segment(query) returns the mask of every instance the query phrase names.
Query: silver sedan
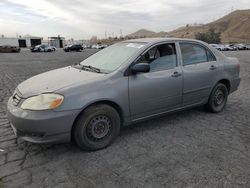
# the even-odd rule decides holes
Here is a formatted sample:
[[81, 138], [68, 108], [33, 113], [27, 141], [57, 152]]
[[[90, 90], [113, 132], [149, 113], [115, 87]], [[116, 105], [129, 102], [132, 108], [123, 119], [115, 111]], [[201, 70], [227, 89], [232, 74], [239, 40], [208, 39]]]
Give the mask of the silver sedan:
[[119, 134], [121, 126], [130, 124], [175, 111], [205, 104], [207, 110], [214, 113], [221, 112], [225, 107], [229, 94], [237, 90], [240, 82], [239, 74], [240, 66], [237, 59], [227, 57], [204, 42], [194, 40], [170, 38], [147, 38], [120, 42], [104, 49], [91, 56], [78, 64], [40, 74], [29, 79], [18, 85], [8, 102], [8, 116], [15, 134], [28, 141], [38, 143], [69, 141], [73, 138], [79, 147], [86, 150], [96, 150], [106, 147], [112, 143]]

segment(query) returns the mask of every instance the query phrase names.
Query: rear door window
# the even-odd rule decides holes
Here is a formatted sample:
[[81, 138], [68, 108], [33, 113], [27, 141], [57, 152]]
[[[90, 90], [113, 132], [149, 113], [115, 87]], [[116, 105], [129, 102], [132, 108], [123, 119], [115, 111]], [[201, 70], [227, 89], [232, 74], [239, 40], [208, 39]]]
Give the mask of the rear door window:
[[215, 61], [215, 58], [213, 54], [204, 47], [198, 44], [190, 43], [180, 43], [180, 47], [182, 55], [183, 66], [194, 64], [196, 64], [206, 62]]

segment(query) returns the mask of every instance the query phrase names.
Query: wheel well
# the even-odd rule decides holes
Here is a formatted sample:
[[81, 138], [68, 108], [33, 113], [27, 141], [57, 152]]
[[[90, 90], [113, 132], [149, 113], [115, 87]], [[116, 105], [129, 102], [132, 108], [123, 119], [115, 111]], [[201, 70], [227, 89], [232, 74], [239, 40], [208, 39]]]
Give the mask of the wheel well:
[[98, 101], [90, 104], [86, 107], [83, 109], [82, 110], [77, 116], [75, 119], [71, 129], [71, 141], [73, 137], [72, 134], [75, 124], [80, 115], [88, 108], [91, 106], [101, 104], [106, 104], [112, 106], [118, 113], [120, 117], [121, 122], [121, 126], [123, 122], [123, 112], [121, 108], [117, 103], [111, 101], [105, 100], [101, 100], [103, 101]]
[[231, 86], [230, 81], [226, 79], [223, 79], [221, 80], [217, 83], [222, 83], [223, 84], [227, 87], [228, 91], [229, 94], [230, 92]]
[[118, 113], [120, 117], [122, 123], [123, 121], [123, 112], [120, 106], [116, 103], [112, 101], [105, 100], [101, 101], [95, 102], [87, 106], [84, 110], [89, 107], [93, 105], [104, 104], [106, 104], [112, 106]]

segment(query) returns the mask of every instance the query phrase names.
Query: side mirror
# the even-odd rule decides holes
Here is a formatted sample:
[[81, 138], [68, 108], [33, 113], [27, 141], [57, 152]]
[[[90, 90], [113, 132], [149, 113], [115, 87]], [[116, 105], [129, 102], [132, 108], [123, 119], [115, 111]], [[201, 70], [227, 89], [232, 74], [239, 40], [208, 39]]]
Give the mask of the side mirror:
[[135, 64], [132, 68], [131, 70], [133, 74], [135, 74], [141, 72], [145, 73], [150, 71], [150, 65], [147, 63], [137, 63], [139, 64]]

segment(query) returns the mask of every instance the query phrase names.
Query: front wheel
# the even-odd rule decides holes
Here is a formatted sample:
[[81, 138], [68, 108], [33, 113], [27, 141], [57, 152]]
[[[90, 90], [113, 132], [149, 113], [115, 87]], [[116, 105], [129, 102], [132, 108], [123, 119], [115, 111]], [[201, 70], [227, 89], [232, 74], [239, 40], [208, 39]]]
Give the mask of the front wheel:
[[225, 107], [227, 102], [228, 95], [228, 91], [227, 87], [223, 84], [222, 83], [218, 83], [213, 89], [211, 93], [207, 105], [206, 103], [206, 107], [210, 112], [217, 113], [221, 112]]
[[119, 134], [120, 130], [120, 117], [117, 111], [112, 107], [108, 105], [104, 104], [95, 105], [88, 108], [79, 116], [74, 126], [72, 134], [76, 143], [81, 149], [86, 150], [98, 150], [106, 147], [112, 143]]

